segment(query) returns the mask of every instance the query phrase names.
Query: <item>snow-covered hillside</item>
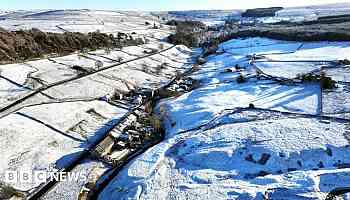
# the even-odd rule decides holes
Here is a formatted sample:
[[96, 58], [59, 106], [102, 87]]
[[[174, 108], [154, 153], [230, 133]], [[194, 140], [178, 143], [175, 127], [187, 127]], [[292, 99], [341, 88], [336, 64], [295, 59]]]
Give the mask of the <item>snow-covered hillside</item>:
[[95, 10], [35, 10], [33, 11], [16, 11], [0, 14], [1, 19], [0, 22], [0, 27], [10, 30], [16, 30], [37, 28], [43, 31], [54, 32], [64, 32], [68, 31], [77, 32], [92, 32], [98, 30], [105, 33], [128, 32], [133, 32], [148, 29], [144, 22], [148, 21], [152, 25], [155, 23], [159, 24], [158, 19], [150, 14], [152, 13], [144, 12], [109, 11]]
[[[24, 64], [1, 65], [1, 80], [2, 94], [0, 104], [2, 108], [10, 106], [9, 111], [2, 112], [0, 120], [1, 144], [0, 153], [2, 157], [0, 165], [0, 175], [9, 169], [16, 170], [30, 170], [47, 169], [51, 164], [55, 164], [61, 169], [83, 150], [88, 148], [91, 143], [105, 134], [106, 128], [111, 126], [131, 108], [118, 107], [106, 102], [103, 98], [114, 93], [116, 89], [127, 91], [135, 87], [141, 87], [154, 89], [164, 84], [179, 71], [187, 70], [191, 61], [191, 51], [183, 46], [177, 46], [161, 53], [144, 59], [131, 61], [119, 66], [79, 79], [55, 86], [15, 106], [10, 105], [15, 102], [25, 96], [30, 94], [37, 89], [45, 88], [48, 84], [53, 84], [78, 76], [77, 70], [72, 70], [72, 66], [82, 66], [88, 68], [95, 68], [94, 59], [102, 61], [106, 67], [114, 63], [103, 57], [118, 55], [125, 61], [131, 60], [144, 55], [144, 47], [124, 47], [126, 53], [116, 54], [121, 51], [113, 51], [107, 55], [101, 51], [97, 51], [80, 58], [75, 54], [63, 57], [28, 62]], [[33, 188], [38, 183], [13, 184], [17, 189], [26, 190]], [[164, 63], [168, 63], [157, 71], [156, 68]], [[133, 52], [136, 56], [131, 56], [127, 51]], [[166, 43], [164, 48], [169, 48]]]
[[[4, 20], [0, 20], [0, 27], [15, 30], [31, 28], [38, 28], [44, 31], [62, 32], [66, 31], [79, 32], [99, 31], [114, 34], [121, 32], [131, 34], [134, 38], [139, 37], [145, 40], [145, 44], [108, 50], [103, 49], [87, 52], [76, 52], [69, 55], [59, 57], [55, 56], [14, 64], [0, 65], [0, 153], [1, 157], [0, 166], [0, 183], [7, 182], [4, 177], [5, 171], [28, 171], [47, 170], [54, 165], [56, 170], [64, 169], [97, 141], [106, 136], [111, 128], [116, 125], [123, 116], [138, 103], [138, 102], [122, 100], [114, 102], [108, 99], [119, 92], [126, 93], [139, 88], [156, 89], [167, 83], [173, 76], [190, 68], [193, 62], [194, 51], [182, 45], [175, 46], [163, 41], [172, 31], [167, 26], [163, 26], [158, 29], [153, 29], [153, 23], [159, 24], [155, 17], [145, 12], [131, 12], [76, 10], [44, 10], [40, 11], [32, 11], [12, 12], [4, 15]], [[54, 188], [42, 199], [75, 199], [86, 182], [70, 182], [59, 184]], [[90, 173], [97, 169], [104, 171], [111, 168], [100, 161], [86, 159], [74, 168], [75, 172], [84, 171]], [[30, 192], [40, 184], [38, 182], [14, 183], [8, 183], [17, 190]], [[152, 25], [145, 25], [146, 20]]]
[[[235, 199], [307, 199], [324, 199], [333, 188], [348, 186], [350, 182], [350, 171], [346, 167], [350, 163], [349, 154], [349, 120], [340, 118], [320, 118], [319, 115], [323, 108], [337, 108], [341, 104], [340, 96], [349, 95], [349, 90], [341, 90], [340, 95], [324, 98], [328, 93], [321, 90], [320, 85], [316, 83], [279, 83], [275, 79], [264, 80], [256, 76], [259, 69], [273, 77], [294, 78], [297, 73], [307, 73], [319, 70], [329, 63], [320, 61], [343, 59], [349, 52], [349, 43], [296, 43], [279, 41], [261, 38], [231, 40], [220, 45], [221, 54], [209, 56], [207, 63], [201, 66], [190, 76], [202, 82], [200, 87], [179, 97], [166, 99], [157, 105], [159, 115], [163, 117], [166, 129], [166, 139], [162, 142], [134, 160], [121, 171], [101, 194], [99, 199]], [[345, 67], [337, 67], [328, 74], [332, 77], [342, 77], [340, 69]], [[240, 84], [235, 81], [240, 74], [244, 74], [247, 80]], [[270, 60], [291, 60], [296, 62], [275, 63]], [[298, 62], [301, 60], [311, 60], [312, 62]], [[350, 108], [346, 103], [345, 108]]]

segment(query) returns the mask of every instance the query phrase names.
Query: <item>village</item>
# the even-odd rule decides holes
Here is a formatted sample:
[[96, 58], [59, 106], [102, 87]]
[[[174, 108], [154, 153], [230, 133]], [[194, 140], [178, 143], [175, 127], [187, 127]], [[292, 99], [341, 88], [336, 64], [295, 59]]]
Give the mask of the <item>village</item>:
[[[85, 200], [146, 199], [330, 199], [337, 195], [346, 199], [350, 182], [349, 170], [350, 78], [350, 38], [347, 32], [349, 5], [295, 7], [274, 7], [242, 10], [194, 11], [132, 11], [81, 9], [66, 9], [5, 11], [0, 18], [0, 90], [0, 199], [17, 200], [21, 199], [36, 200], [74, 199]], [[87, 179], [64, 181], [53, 179], [37, 182], [7, 181], [8, 172], [34, 172], [48, 170], [70, 174], [79, 173], [87, 174]]]

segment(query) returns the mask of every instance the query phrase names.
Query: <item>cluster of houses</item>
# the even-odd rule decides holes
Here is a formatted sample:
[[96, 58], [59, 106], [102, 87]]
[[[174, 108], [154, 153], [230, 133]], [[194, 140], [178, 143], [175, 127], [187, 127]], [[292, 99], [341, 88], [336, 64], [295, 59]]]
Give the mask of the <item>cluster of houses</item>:
[[[142, 108], [137, 108], [127, 114], [120, 122], [117, 126], [112, 129], [104, 140], [97, 145], [95, 149], [91, 152], [91, 156], [113, 167], [114, 168], [119, 167], [128, 160], [128, 158], [141, 149], [145, 148], [149, 144], [158, 139], [162, 137], [162, 133], [152, 126], [148, 121], [149, 114], [145, 112]], [[95, 170], [98, 174], [94, 176], [86, 182], [79, 195], [79, 199], [82, 200], [89, 199], [89, 196], [91, 196], [91, 192], [96, 188], [96, 184], [98, 180], [104, 173], [104, 171]]]
[[175, 80], [173, 84], [170, 85], [167, 89], [174, 92], [182, 93], [187, 92], [192, 90], [196, 87], [197, 87], [199, 83], [198, 82], [197, 80], [190, 78], [185, 78], [187, 79], [183, 79]]
[[[198, 85], [198, 81], [191, 78], [182, 79], [178, 77], [171, 80], [167, 86], [154, 90], [146, 88], [131, 89], [127, 92], [117, 91], [112, 95], [104, 97], [106, 101], [124, 100], [137, 106], [123, 117], [120, 121], [96, 147], [91, 153], [91, 156], [111, 166], [115, 169], [123, 165], [131, 157], [154, 143], [161, 140], [163, 133], [160, 120], [155, 117], [147, 111], [148, 102], [152, 102], [162, 97], [162, 93], [165, 91], [173, 91], [179, 93], [188, 92]], [[96, 189], [96, 184], [98, 180], [104, 173], [103, 171], [93, 170], [98, 174], [89, 179], [82, 189], [79, 195], [79, 199], [82, 200], [89, 199]]]

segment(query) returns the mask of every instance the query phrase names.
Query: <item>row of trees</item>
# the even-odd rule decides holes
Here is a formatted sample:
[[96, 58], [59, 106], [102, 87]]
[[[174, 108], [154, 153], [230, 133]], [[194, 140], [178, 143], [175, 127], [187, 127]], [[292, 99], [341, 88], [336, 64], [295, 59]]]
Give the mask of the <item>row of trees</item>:
[[122, 34], [115, 37], [111, 34], [100, 33], [99, 31], [93, 32], [86, 34], [75, 32], [55, 33], [43, 32], [38, 29], [11, 31], [7, 31], [3, 29], [0, 29], [0, 61], [3, 62], [18, 61], [41, 57], [48, 54], [65, 54], [84, 49], [89, 50], [94, 50], [100, 48], [112, 48], [139, 44], [143, 42], [142, 40], [131, 38], [133, 37], [122, 37]]

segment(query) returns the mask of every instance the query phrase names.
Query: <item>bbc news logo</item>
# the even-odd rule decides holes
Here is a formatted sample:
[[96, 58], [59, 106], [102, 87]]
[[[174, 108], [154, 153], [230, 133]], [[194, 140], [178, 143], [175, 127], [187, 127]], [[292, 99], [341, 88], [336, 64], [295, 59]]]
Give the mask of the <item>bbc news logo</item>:
[[6, 171], [5, 174], [5, 182], [10, 183], [43, 183], [48, 181], [69, 182], [86, 182], [88, 179], [88, 175], [84, 172], [58, 172], [38, 171]]

